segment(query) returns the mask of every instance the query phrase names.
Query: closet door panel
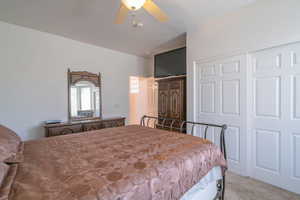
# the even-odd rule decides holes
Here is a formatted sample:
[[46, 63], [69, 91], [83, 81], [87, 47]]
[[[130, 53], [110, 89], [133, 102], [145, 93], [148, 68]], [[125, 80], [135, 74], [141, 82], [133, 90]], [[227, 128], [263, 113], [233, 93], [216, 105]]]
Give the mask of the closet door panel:
[[251, 77], [253, 85], [251, 93], [253, 101], [252, 111], [249, 115], [251, 119], [252, 133], [252, 176], [255, 178], [286, 189], [295, 192], [300, 193], [300, 164], [299, 154], [300, 144], [300, 111], [299, 107], [300, 93], [300, 70], [299, 65], [300, 47], [300, 43], [296, 43], [289, 45], [267, 49], [260, 51], [254, 52], [250, 54], [251, 68]]
[[[194, 84], [195, 96], [194, 107], [196, 110], [194, 117], [195, 121], [211, 123], [227, 124], [229, 128], [225, 132], [228, 158], [229, 170], [244, 175], [246, 174], [247, 152], [247, 100], [247, 73], [246, 56], [241, 55], [229, 58], [216, 60], [210, 62], [200, 63], [196, 63], [194, 66], [195, 79]], [[208, 134], [210, 139], [218, 145], [219, 145], [219, 139], [218, 130], [212, 130], [214, 134]], [[203, 136], [203, 127], [201, 127], [196, 129], [195, 135], [199, 136]]]

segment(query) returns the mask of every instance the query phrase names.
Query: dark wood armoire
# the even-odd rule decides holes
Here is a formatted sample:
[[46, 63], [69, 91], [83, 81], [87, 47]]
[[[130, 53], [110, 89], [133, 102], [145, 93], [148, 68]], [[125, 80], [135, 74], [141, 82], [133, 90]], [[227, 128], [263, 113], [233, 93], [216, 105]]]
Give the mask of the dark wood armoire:
[[[178, 120], [182, 121], [186, 120], [186, 76], [179, 76], [177, 77], [173, 77], [160, 79], [156, 80], [158, 84], [158, 115], [159, 117], [170, 118], [178, 119]], [[178, 127], [179, 124], [173, 124]]]

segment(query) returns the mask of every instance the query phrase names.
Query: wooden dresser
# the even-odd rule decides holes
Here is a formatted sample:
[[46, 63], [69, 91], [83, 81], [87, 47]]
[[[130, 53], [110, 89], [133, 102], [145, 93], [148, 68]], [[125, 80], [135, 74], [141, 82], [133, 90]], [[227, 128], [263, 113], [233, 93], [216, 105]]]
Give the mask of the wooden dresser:
[[125, 124], [125, 118], [123, 117], [118, 117], [120, 118], [115, 118], [99, 119], [95, 120], [77, 121], [68, 122], [55, 124], [49, 124], [44, 126], [45, 130], [45, 136], [48, 137], [71, 134], [88, 131], [101, 129], [115, 127], [124, 126]]

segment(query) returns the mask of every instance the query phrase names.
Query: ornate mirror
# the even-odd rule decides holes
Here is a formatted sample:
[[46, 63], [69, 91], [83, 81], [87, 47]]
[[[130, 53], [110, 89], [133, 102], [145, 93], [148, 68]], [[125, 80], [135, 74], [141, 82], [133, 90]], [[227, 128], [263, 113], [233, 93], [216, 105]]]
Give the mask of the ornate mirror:
[[94, 74], [89, 72], [83, 71], [70, 71], [70, 68], [68, 71], [68, 100], [69, 116], [69, 120], [73, 121], [76, 120], [80, 120], [97, 119], [102, 118], [101, 85], [101, 74]]

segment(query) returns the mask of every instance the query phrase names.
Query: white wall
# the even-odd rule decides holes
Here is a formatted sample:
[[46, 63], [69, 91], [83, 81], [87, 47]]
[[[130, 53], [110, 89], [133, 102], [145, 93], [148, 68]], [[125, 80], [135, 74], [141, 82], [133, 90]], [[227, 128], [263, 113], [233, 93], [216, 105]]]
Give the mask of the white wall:
[[129, 109], [129, 76], [147, 76], [150, 74], [148, 60], [143, 58], [119, 52], [82, 43], [54, 35], [0, 22], [0, 123], [11, 128], [19, 134], [25, 140], [42, 137], [45, 133], [40, 123], [45, 120], [56, 119], [67, 120], [67, 69], [76, 70], [84, 70], [96, 73], [101, 71], [103, 78], [102, 82], [103, 114], [104, 117], [117, 116], [123, 116], [128, 117]]
[[188, 77], [188, 110], [188, 118], [192, 120], [193, 114], [193, 74], [193, 61], [208, 60], [218, 57], [224, 57], [270, 47], [289, 43], [297, 41], [300, 41], [300, 11], [300, 0], [258, 0], [257, 2], [220, 17], [215, 18], [198, 25], [194, 27], [190, 27], [187, 33]]

